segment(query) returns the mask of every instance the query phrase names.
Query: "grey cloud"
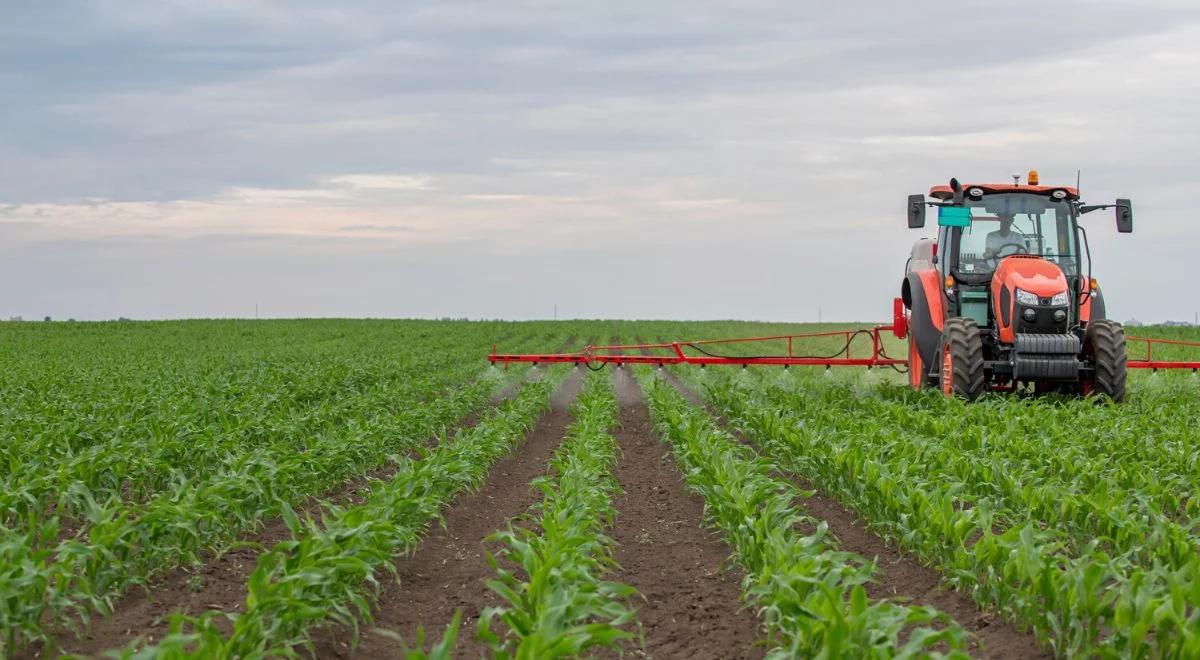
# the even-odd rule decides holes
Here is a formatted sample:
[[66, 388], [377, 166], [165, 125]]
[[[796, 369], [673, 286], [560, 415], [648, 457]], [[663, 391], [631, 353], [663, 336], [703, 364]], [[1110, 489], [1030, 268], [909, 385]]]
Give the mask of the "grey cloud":
[[[150, 3], [85, 3], [69, 9], [22, 7], [2, 31], [4, 61], [18, 82], [12, 92], [22, 102], [0, 106], [8, 144], [0, 161], [8, 171], [29, 173], [0, 181], [0, 200], [44, 200], [91, 196], [124, 199], [198, 198], [231, 185], [290, 186], [303, 184], [314, 172], [375, 171], [480, 171], [496, 151], [545, 157], [557, 154], [672, 150], [705, 137], [685, 122], [661, 133], [615, 123], [566, 132], [523, 122], [530, 111], [576, 105], [591, 107], [608, 99], [642, 98], [682, 104], [713, 93], [830, 91], [882, 80], [928, 86], [949, 72], [1004, 62], [1017, 71], [1028, 62], [1069, 54], [1091, 44], [1158, 31], [1194, 15], [1174, 8], [1151, 12], [1118, 5], [1029, 5], [998, 13], [988, 4], [955, 5], [953, 27], [937, 26], [946, 6], [921, 2], [893, 10], [849, 4], [722, 7], [689, 3], [591, 7], [517, 3], [362, 4], [329, 10], [323, 4], [177, 5]], [[380, 130], [330, 136], [306, 129], [358, 118], [414, 114], [432, 116], [434, 125], [410, 131]]]
[[379, 233], [408, 233], [414, 230], [412, 227], [401, 225], [352, 225], [338, 228], [338, 231], [350, 233], [372, 232]]
[[[156, 202], [211, 199], [232, 188], [312, 188], [343, 174], [431, 176], [443, 187], [428, 194], [395, 193], [396, 221], [346, 222], [325, 244], [251, 234], [132, 245], [115, 235], [98, 243], [24, 242], [8, 249], [16, 264], [69, 258], [111, 274], [112, 296], [77, 298], [72, 280], [46, 270], [18, 313], [36, 316], [43, 297], [89, 306], [145, 298], [138, 316], [218, 314], [218, 294], [206, 294], [200, 274], [217, 261], [244, 284], [284, 282], [262, 263], [292, 274], [319, 253], [316, 271], [348, 288], [374, 271], [405, 277], [392, 258], [497, 281], [516, 290], [507, 314], [493, 298], [474, 298], [467, 279], [446, 281], [440, 296], [386, 308], [391, 313], [536, 315], [550, 296], [567, 308], [565, 283], [652, 281], [654, 286], [638, 294], [591, 288], [580, 314], [622, 316], [679, 315], [799, 318], [820, 303], [829, 317], [866, 318], [886, 310], [910, 235], [895, 222], [899, 198], [947, 178], [1002, 178], [1013, 169], [1039, 165], [1045, 179], [1071, 179], [1083, 167], [1085, 191], [1136, 198], [1140, 232], [1124, 243], [1095, 232], [1115, 280], [1108, 288], [1114, 311], [1151, 319], [1172, 315], [1154, 306], [1196, 307], [1196, 301], [1138, 296], [1149, 285], [1129, 263], [1169, 257], [1191, 218], [1190, 186], [1199, 165], [1200, 137], [1193, 118], [1200, 96], [1195, 78], [1156, 79], [1156, 71], [1197, 55], [1194, 36], [1200, 12], [1192, 3], [1014, 2], [999, 11], [994, 3], [545, 3], [539, 2], [167, 3], [143, 2], [14, 3], [0, 27], [0, 204], [78, 202], [93, 198]], [[416, 255], [393, 244], [407, 233], [402, 205], [419, 205], [423, 218], [462, 208], [465, 196], [517, 195], [578, 200], [536, 216], [514, 198], [494, 212], [499, 220], [523, 216], [526, 229], [504, 238], [472, 237]], [[367, 292], [386, 300], [387, 292], [366, 287], [361, 308], [314, 283], [307, 297], [271, 289], [293, 314], [372, 313]], [[849, 291], [817, 304], [801, 284], [834, 272]], [[738, 199], [709, 210], [675, 200]], [[145, 283], [127, 274], [153, 267], [164, 274]], [[254, 256], [228, 256], [250, 243]], [[578, 252], [581, 240], [604, 250]], [[806, 259], [815, 250], [838, 258]], [[165, 290], [189, 291], [185, 302]], [[355, 256], [373, 250], [378, 262]]]

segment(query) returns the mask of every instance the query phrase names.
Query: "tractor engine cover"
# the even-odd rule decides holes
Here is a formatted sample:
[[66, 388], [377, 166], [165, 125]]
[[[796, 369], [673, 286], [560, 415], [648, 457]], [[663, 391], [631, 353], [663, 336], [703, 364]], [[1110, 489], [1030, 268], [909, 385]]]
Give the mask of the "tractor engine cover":
[[1058, 265], [1041, 257], [1026, 255], [1011, 255], [1001, 260], [992, 278], [991, 289], [994, 311], [1000, 341], [1007, 344], [1014, 343], [1018, 335], [1024, 333], [1054, 334], [1067, 332], [1069, 320], [1069, 306], [1066, 301], [1056, 305], [1054, 296], [1067, 293], [1068, 287], [1067, 279]]

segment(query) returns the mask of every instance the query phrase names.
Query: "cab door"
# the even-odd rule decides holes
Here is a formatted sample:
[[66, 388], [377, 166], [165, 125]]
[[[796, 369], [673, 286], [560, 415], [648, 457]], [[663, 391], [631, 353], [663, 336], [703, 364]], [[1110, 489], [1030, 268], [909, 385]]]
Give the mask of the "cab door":
[[939, 227], [936, 250], [937, 256], [935, 264], [939, 277], [939, 282], [944, 284], [938, 288], [944, 300], [944, 308], [947, 312], [947, 317], [959, 316], [957, 301], [953, 300], [946, 296], [944, 283], [947, 277], [952, 274], [954, 266], [953, 262], [954, 256], [957, 252], [957, 247], [954, 243], [954, 227]]

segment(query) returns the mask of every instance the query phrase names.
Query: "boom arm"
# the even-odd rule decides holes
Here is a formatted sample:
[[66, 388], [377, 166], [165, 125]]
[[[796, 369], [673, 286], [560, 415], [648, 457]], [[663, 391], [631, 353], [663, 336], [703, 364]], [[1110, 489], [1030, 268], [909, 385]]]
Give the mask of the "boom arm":
[[[541, 363], [570, 363], [591, 365], [620, 364], [642, 364], [665, 365], [681, 364], [708, 365], [843, 366], [901, 366], [906, 364], [906, 360], [889, 358], [884, 351], [880, 333], [893, 330], [892, 326], [877, 326], [873, 328], [831, 332], [715, 340], [679, 341], [663, 343], [603, 345], [590, 345], [576, 353], [544, 354], [499, 354], [494, 351], [488, 356], [489, 362], [507, 365], [512, 362]], [[721, 344], [740, 344], [786, 340], [789, 352], [782, 355], [760, 355], [744, 356], [716, 354], [707, 350]], [[839, 336], [845, 337], [845, 346], [833, 356], [796, 355], [793, 348], [797, 340]], [[850, 356], [850, 348], [856, 338], [863, 335], [870, 337], [872, 347], [871, 356], [855, 357]], [[692, 348], [701, 355], [689, 355], [684, 348]], [[669, 354], [651, 354], [655, 350], [668, 350]]]
[[[909, 361], [888, 356], [883, 341], [886, 332], [900, 339], [907, 338], [909, 321], [900, 298], [893, 302], [893, 324], [865, 328], [825, 332], [713, 340], [677, 341], [659, 343], [590, 345], [578, 352], [542, 354], [499, 354], [494, 346], [488, 357], [489, 362], [507, 367], [512, 363], [574, 363], [601, 368], [606, 364], [695, 365], [725, 365], [808, 366], [907, 367]], [[1200, 359], [1184, 360], [1155, 359], [1154, 352], [1155, 347], [1174, 347], [1200, 351], [1200, 343], [1154, 338], [1129, 336], [1127, 342], [1145, 345], [1145, 353], [1128, 359], [1127, 369], [1183, 369], [1200, 370]], [[764, 345], [769, 342], [786, 343], [786, 352], [777, 354], [733, 355], [721, 353], [721, 345]], [[805, 354], [796, 350], [796, 344], [807, 340], [835, 338], [840, 337], [845, 341], [839, 351], [821, 355]], [[870, 345], [869, 355], [862, 351], [855, 357], [851, 349], [868, 341]]]

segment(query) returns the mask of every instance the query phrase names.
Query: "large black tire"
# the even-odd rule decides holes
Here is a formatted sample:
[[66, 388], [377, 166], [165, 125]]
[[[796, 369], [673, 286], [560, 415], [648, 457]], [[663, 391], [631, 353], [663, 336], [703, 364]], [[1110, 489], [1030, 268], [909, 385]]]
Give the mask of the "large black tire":
[[972, 318], [956, 317], [947, 320], [943, 328], [941, 351], [942, 364], [940, 382], [943, 392], [948, 396], [957, 396], [970, 401], [977, 399], [986, 389], [982, 341], [976, 322]]
[[1113, 321], [1100, 319], [1088, 323], [1084, 341], [1084, 356], [1094, 364], [1094, 376], [1083, 383], [1084, 394], [1105, 395], [1118, 404], [1124, 402], [1126, 393], [1127, 367], [1127, 355], [1126, 342], [1121, 325]]

